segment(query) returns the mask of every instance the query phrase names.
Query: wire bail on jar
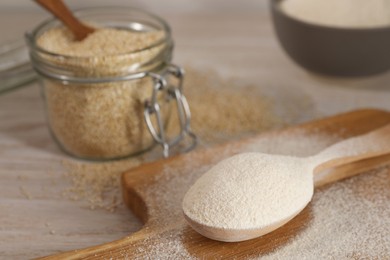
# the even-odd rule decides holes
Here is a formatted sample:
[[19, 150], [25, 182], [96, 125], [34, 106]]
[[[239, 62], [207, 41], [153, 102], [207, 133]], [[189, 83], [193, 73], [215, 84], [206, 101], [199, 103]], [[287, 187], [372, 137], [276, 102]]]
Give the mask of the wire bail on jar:
[[[154, 86], [151, 99], [145, 101], [145, 106], [144, 115], [146, 124], [152, 136], [156, 142], [162, 146], [163, 150], [163, 155], [166, 159], [170, 154], [170, 150], [177, 145], [188, 136], [191, 138], [191, 144], [183, 151], [185, 152], [193, 149], [197, 143], [197, 136], [192, 132], [190, 124], [191, 122], [191, 115], [188, 103], [182, 92], [184, 76], [184, 69], [176, 65], [170, 64], [167, 69], [167, 73], [168, 73], [177, 78], [178, 82], [177, 86], [172, 84], [168, 84], [164, 76], [154, 73], [148, 73], [149, 76], [153, 78]], [[168, 139], [165, 131], [166, 127], [162, 119], [160, 105], [157, 99], [157, 95], [159, 91], [167, 91], [169, 98], [173, 99], [176, 103], [176, 104], [180, 127], [180, 131], [178, 135], [172, 138]], [[157, 129], [153, 124], [151, 118], [154, 114], [157, 124]]]
[[[81, 78], [69, 75], [59, 75], [48, 70], [45, 70], [42, 64], [35, 64], [35, 69], [37, 73], [49, 78], [60, 81], [65, 85], [71, 83], [80, 83], [93, 82], [95, 83], [129, 81], [149, 77], [153, 78], [153, 89], [152, 96], [149, 100], [145, 100], [144, 117], [147, 127], [155, 142], [161, 145], [163, 149], [163, 155], [165, 158], [169, 157], [171, 149], [177, 145], [188, 136], [192, 140], [189, 146], [182, 151], [187, 152], [193, 149], [197, 144], [198, 138], [192, 131], [190, 126], [191, 118], [190, 108], [186, 99], [182, 92], [184, 75], [184, 69], [176, 65], [169, 64], [165, 73], [160, 74], [152, 72], [144, 72], [113, 77], [97, 78], [88, 78], [90, 79]], [[180, 129], [180, 133], [176, 136], [169, 139], [166, 134], [161, 110], [158, 101], [157, 96], [160, 91], [167, 91], [169, 98], [174, 99], [176, 103]], [[167, 73], [177, 78], [178, 82], [177, 86], [167, 83], [165, 76]], [[151, 115], [155, 115], [157, 124], [157, 128], [153, 125]]]

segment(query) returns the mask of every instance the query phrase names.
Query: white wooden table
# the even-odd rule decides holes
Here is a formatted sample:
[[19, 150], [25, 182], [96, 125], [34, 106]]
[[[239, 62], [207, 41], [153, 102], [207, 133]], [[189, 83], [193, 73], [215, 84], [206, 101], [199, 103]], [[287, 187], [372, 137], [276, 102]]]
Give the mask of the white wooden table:
[[[118, 239], [140, 228], [140, 223], [124, 206], [114, 213], [99, 210], [91, 211], [85, 203], [69, 201], [60, 194], [69, 184], [59, 173], [64, 169], [60, 161], [66, 157], [57, 147], [51, 138], [46, 126], [43, 105], [37, 84], [33, 82], [30, 86], [0, 95], [0, 257], [5, 259], [30, 258], [93, 245]], [[236, 10], [233, 1], [225, 1], [233, 6], [218, 11], [217, 4], [212, 4], [211, 11], [204, 10], [208, 4], [202, 1], [200, 7], [184, 9], [164, 8], [159, 12], [172, 26], [176, 43], [175, 59], [177, 63], [186, 64], [205, 70], [212, 68], [227, 77], [236, 77], [266, 88], [276, 98], [284, 98], [288, 107], [289, 95], [303, 93], [311, 97], [318, 115], [328, 115], [363, 107], [374, 107], [390, 110], [390, 73], [368, 78], [354, 79], [335, 79], [313, 75], [296, 66], [282, 51], [274, 36], [266, 4], [258, 4], [258, 10], [253, 10], [253, 3], [246, 8], [242, 5]], [[35, 11], [17, 10], [10, 11], [0, 10], [0, 34], [3, 39], [21, 37], [21, 33], [42, 19], [44, 13]], [[153, 7], [150, 0], [145, 6]], [[287, 93], [282, 97], [276, 93]], [[16, 21], [15, 27], [9, 26]], [[153, 11], [158, 12], [154, 6]]]

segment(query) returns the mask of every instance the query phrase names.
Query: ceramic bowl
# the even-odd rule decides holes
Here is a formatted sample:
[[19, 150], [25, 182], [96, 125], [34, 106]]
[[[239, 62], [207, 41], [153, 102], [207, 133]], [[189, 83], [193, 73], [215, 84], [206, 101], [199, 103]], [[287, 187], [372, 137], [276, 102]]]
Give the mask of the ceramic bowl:
[[271, 12], [275, 31], [282, 47], [295, 62], [306, 69], [313, 72], [330, 75], [339, 76], [365, 76], [384, 72], [390, 69], [390, 27], [366, 28], [359, 29], [338, 28], [308, 23], [292, 17], [283, 12], [280, 7], [281, 0], [270, 0]]

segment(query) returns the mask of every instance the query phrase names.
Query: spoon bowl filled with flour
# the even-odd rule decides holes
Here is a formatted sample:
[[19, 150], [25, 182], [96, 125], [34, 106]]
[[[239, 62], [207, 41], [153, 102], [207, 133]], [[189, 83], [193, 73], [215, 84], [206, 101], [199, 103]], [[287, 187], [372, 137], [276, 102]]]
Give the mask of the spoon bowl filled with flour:
[[283, 48], [296, 63], [310, 71], [317, 73], [336, 76], [365, 76], [384, 72], [390, 69], [390, 57], [388, 53], [388, 47], [390, 43], [390, 2], [385, 0], [270, 0], [273, 22], [276, 34]]
[[352, 138], [334, 145], [314, 156], [305, 158], [257, 153], [241, 153], [222, 161], [213, 167], [195, 182], [185, 195], [182, 205], [184, 215], [189, 224], [199, 233], [211, 239], [227, 242], [238, 242], [258, 237], [268, 233], [280, 227], [289, 221], [302, 211], [311, 200], [314, 188], [313, 181], [313, 174], [317, 174], [327, 169], [360, 160], [390, 153], [390, 144], [384, 140], [390, 140], [390, 125], [359, 137]]
[[[301, 159], [287, 156], [278, 156], [256, 153], [242, 153], [227, 159], [216, 165], [193, 185], [184, 199], [183, 206], [186, 218], [199, 233], [213, 239], [229, 242], [244, 240], [251, 236], [260, 236], [286, 223], [300, 212], [309, 202], [313, 194], [313, 184], [312, 175], [306, 173], [311, 169]], [[222, 233], [222, 237], [214, 237], [215, 230]], [[236, 234], [235, 230], [244, 230], [243, 235]], [[208, 226], [202, 230], [202, 225]], [[263, 230], [259, 234], [258, 229]], [[213, 232], [208, 232], [209, 228]]]

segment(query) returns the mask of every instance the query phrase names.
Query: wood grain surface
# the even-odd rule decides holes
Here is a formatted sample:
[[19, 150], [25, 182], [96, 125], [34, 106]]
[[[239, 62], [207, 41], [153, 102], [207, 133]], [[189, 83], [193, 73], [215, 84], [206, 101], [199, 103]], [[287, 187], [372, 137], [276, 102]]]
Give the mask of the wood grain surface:
[[[160, 184], [157, 180], [167, 179], [174, 183], [178, 180], [163, 176], [169, 174], [166, 169], [179, 173], [173, 178], [181, 178], [185, 179], [189, 176], [197, 174], [196, 165], [200, 165], [210, 167], [217, 162], [238, 152], [253, 151], [255, 145], [262, 140], [266, 140], [271, 143], [275, 140], [286, 140], [299, 139], [303, 142], [317, 136], [335, 137], [327, 145], [351, 137], [363, 134], [381, 127], [390, 124], [390, 113], [376, 110], [362, 110], [320, 120], [276, 132], [267, 133], [257, 137], [228, 144], [213, 148], [150, 163], [124, 173], [122, 180], [124, 198], [126, 203], [135, 214], [143, 221], [144, 225], [142, 229], [136, 233], [120, 240], [87, 249], [74, 251], [45, 258], [46, 259], [92, 259], [96, 257], [103, 258], [122, 258], [125, 251], [126, 258], [130, 259], [139, 258], [148, 258], [148, 252], [143, 252], [138, 248], [144, 248], [154, 239], [158, 240], [161, 234], [174, 231], [182, 234], [180, 239], [191, 256], [203, 259], [251, 256], [256, 257], [270, 251], [296, 235], [309, 219], [307, 208], [287, 224], [273, 232], [256, 239], [237, 243], [227, 243], [211, 240], [198, 234], [187, 225], [179, 226], [180, 231], [175, 231], [178, 227], [175, 223], [182, 223], [184, 216], [177, 214], [172, 218], [172, 214], [163, 214], [157, 209], [176, 210], [169, 203], [174, 200], [180, 203], [182, 198], [172, 190], [172, 193], [164, 196], [179, 196], [178, 200], [164, 199], [160, 197], [168, 191], [164, 188], [167, 184]], [[368, 159], [337, 168], [330, 174], [341, 179], [355, 175], [376, 167], [390, 163], [390, 155], [384, 155], [370, 160]], [[326, 183], [322, 177], [319, 182], [315, 182], [316, 188]], [[189, 161], [193, 167], [188, 167]], [[185, 183], [189, 187], [192, 183]], [[342, 134], [339, 129], [343, 129]], [[306, 145], [311, 145], [309, 141]]]
[[[390, 73], [367, 78], [343, 79], [325, 77], [308, 73], [297, 66], [284, 54], [274, 36], [266, 1], [251, 1], [251, 5], [231, 0], [215, 1], [202, 1], [201, 6], [192, 1], [180, 1], [180, 9], [171, 0], [169, 6], [164, 2], [159, 3], [166, 8], [160, 8], [156, 1], [146, 0], [128, 4], [150, 9], [165, 18], [171, 25], [176, 42], [175, 57], [176, 63], [191, 66], [204, 71], [215, 70], [224, 77], [237, 79], [263, 88], [266, 94], [272, 96], [285, 110], [293, 110], [299, 114], [299, 118], [294, 123], [364, 107], [370, 107], [390, 110]], [[27, 87], [0, 95], [0, 259], [24, 259], [58, 253], [92, 246], [120, 239], [139, 230], [142, 225], [135, 215], [123, 205], [113, 214], [104, 210], [90, 210], [88, 203], [68, 200], [60, 194], [71, 185], [68, 179], [64, 178], [61, 173], [65, 170], [61, 161], [69, 158], [61, 152], [51, 138], [46, 126], [44, 109], [38, 85], [34, 83]], [[37, 7], [32, 12], [25, 9], [0, 9], [0, 42], [23, 38], [23, 33], [49, 16]], [[297, 104], [301, 97], [311, 104], [310, 111], [297, 110]], [[193, 244], [203, 239], [190, 230], [185, 231], [194, 236]], [[273, 244], [276, 246], [288, 238], [288, 234]], [[83, 1], [83, 5], [91, 4], [95, 1]], [[235, 251], [241, 245], [235, 245], [230, 250]], [[212, 246], [212, 243], [201, 245], [205, 248]], [[256, 246], [258, 242], [247, 242]]]

